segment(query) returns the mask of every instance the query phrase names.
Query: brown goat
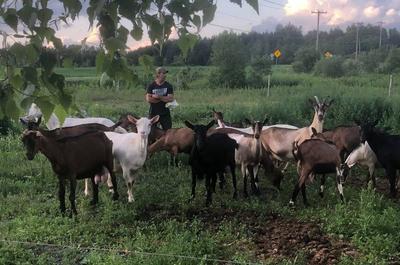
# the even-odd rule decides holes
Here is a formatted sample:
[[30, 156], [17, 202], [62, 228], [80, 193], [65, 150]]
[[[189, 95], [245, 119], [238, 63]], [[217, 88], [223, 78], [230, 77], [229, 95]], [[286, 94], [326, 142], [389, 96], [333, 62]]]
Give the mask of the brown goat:
[[[309, 180], [313, 175], [320, 174], [336, 173], [336, 181], [341, 200], [344, 201], [342, 184], [345, 179], [344, 168], [341, 164], [341, 160], [339, 150], [332, 144], [320, 139], [315, 138], [304, 141], [300, 146], [295, 141], [294, 146], [294, 155], [298, 161], [298, 166], [297, 168], [299, 176], [299, 180], [294, 189], [292, 197], [289, 204], [293, 206], [300, 188], [302, 192], [304, 205], [308, 205], [305, 186], [307, 180]], [[323, 190], [323, 183], [321, 183], [321, 193]], [[316, 132], [313, 127], [314, 136]]]
[[327, 141], [333, 142], [340, 153], [341, 161], [344, 162], [346, 157], [356, 148], [360, 145], [360, 133], [361, 129], [360, 126], [339, 126], [331, 130], [325, 131], [319, 134]]
[[70, 182], [70, 192], [71, 214], [77, 214], [75, 203], [75, 192], [77, 179], [91, 178], [93, 186], [93, 199], [90, 204], [96, 204], [98, 201], [98, 187], [94, 179], [94, 175], [103, 174], [104, 166], [110, 173], [114, 190], [113, 199], [117, 200], [118, 196], [116, 179], [113, 170], [112, 143], [103, 132], [86, 132], [80, 135], [76, 135], [68, 137], [62, 137], [61, 139], [57, 136], [44, 135], [39, 131], [26, 130], [23, 134], [22, 140], [27, 150], [26, 156], [29, 160], [33, 160], [36, 154], [39, 152], [43, 153], [51, 163], [53, 171], [57, 174], [59, 182], [59, 193], [60, 209], [62, 213], [65, 213], [65, 181], [67, 178]]

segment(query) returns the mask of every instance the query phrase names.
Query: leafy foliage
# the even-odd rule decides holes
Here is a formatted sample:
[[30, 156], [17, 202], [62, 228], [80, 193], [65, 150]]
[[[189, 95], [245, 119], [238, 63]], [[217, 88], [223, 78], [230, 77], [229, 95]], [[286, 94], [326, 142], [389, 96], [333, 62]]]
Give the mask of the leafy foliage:
[[[211, 0], [161, 0], [139, 1], [128, 0], [110, 1], [89, 1], [85, 11], [80, 0], [60, 0], [65, 12], [58, 16], [48, 5], [49, 0], [32, 0], [24, 1], [4, 0], [0, 3], [0, 15], [2, 19], [15, 33], [5, 33], [9, 36], [25, 40], [25, 44], [15, 42], [11, 48], [3, 51], [6, 55], [1, 58], [2, 64], [6, 66], [6, 79], [2, 82], [1, 87], [3, 96], [0, 116], [8, 116], [14, 119], [19, 115], [19, 109], [16, 103], [16, 94], [9, 92], [14, 90], [35, 101], [42, 110], [46, 118], [58, 106], [62, 106], [66, 112], [73, 106], [72, 98], [64, 89], [66, 80], [54, 73], [55, 66], [60, 63], [60, 59], [56, 54], [47, 52], [43, 45], [51, 45], [59, 51], [63, 46], [62, 41], [56, 35], [59, 25], [74, 21], [81, 13], [86, 12], [91, 27], [98, 27], [101, 39], [101, 50], [96, 58], [96, 66], [99, 73], [105, 73], [114, 80], [119, 81], [136, 82], [138, 78], [128, 66], [125, 56], [126, 52], [126, 43], [129, 35], [139, 41], [143, 35], [143, 27], [148, 27], [148, 35], [153, 44], [157, 42], [161, 56], [164, 44], [175, 27], [180, 37], [179, 46], [185, 58], [196, 42], [197, 35], [190, 33], [188, 29], [195, 27], [199, 30], [213, 20], [216, 9], [216, 3]], [[258, 0], [246, 0], [250, 4], [258, 13]], [[124, 18], [133, 24], [130, 30], [120, 23]], [[27, 70], [21, 75], [15, 68], [24, 66]], [[62, 62], [67, 66], [72, 66], [71, 59], [66, 59]], [[36, 74], [30, 69], [39, 68]], [[29, 87], [29, 94], [23, 92]]]
[[312, 48], [305, 48], [305, 47], [300, 49], [296, 52], [294, 61], [293, 65], [293, 69], [297, 72], [304, 72], [308, 73], [312, 71], [313, 67], [320, 57], [319, 53], [314, 49]]
[[334, 57], [332, 58], [324, 58], [318, 61], [315, 66], [315, 72], [318, 76], [319, 75], [336, 78], [344, 75], [343, 64], [343, 59], [340, 57]]
[[239, 37], [233, 33], [224, 32], [217, 37], [214, 42], [212, 48], [212, 62], [217, 68], [214, 78], [215, 82], [222, 85], [230, 87], [238, 87], [243, 85], [245, 78], [244, 67], [246, 63], [245, 56], [243, 49], [243, 45], [240, 41]]

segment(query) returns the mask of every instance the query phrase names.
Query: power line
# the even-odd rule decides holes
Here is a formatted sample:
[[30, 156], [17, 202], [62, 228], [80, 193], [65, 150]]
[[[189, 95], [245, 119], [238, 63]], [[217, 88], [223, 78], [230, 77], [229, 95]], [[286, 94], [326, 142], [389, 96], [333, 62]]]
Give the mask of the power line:
[[274, 1], [266, 0], [262, 0], [265, 2], [276, 5], [283, 6], [281, 7], [286, 6], [284, 4], [275, 2]]
[[249, 19], [246, 18], [233, 15], [223, 12], [217, 10], [216, 12], [223, 15], [235, 18], [242, 20], [249, 21], [249, 22], [258, 23], [257, 21]]
[[242, 29], [236, 28], [231, 27], [217, 24], [211, 23], [206, 24], [209, 25], [222, 28], [233, 30], [244, 32], [248, 33], [252, 31]]
[[258, 4], [263, 7], [279, 10], [282, 10], [283, 8], [284, 7], [280, 7], [268, 6], [261, 3]]

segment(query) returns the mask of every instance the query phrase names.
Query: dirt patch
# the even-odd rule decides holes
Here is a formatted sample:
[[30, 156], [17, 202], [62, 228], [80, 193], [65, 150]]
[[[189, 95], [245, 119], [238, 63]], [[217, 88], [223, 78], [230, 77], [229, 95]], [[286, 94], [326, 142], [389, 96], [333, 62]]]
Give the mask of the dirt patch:
[[307, 264], [337, 264], [341, 256], [345, 255], [354, 257], [358, 254], [355, 248], [349, 243], [343, 240], [333, 239], [323, 234], [320, 228], [317, 224], [308, 222], [303, 222], [293, 219], [287, 219], [278, 217], [270, 219], [264, 224], [253, 229], [255, 237], [253, 241], [257, 244], [256, 256], [263, 260], [273, 257], [274, 259], [293, 258], [301, 252], [304, 253]]
[[[221, 222], [234, 219], [239, 220], [241, 224], [247, 226], [251, 240], [255, 247], [254, 251], [256, 256], [256, 261], [277, 261], [285, 259], [294, 259], [299, 253], [303, 253], [306, 260], [307, 264], [337, 264], [343, 255], [354, 257], [359, 255], [357, 250], [347, 241], [330, 237], [322, 232], [318, 224], [311, 222], [305, 222], [290, 218], [286, 218], [273, 213], [260, 215], [262, 214], [250, 211], [244, 212], [242, 211], [238, 212], [231, 209], [203, 209], [201, 210], [193, 209], [187, 211], [184, 219], [189, 220], [196, 218], [202, 220], [208, 228], [217, 230]], [[178, 215], [168, 212], [168, 218]], [[165, 214], [165, 210], [160, 212], [156, 210], [161, 215]]]

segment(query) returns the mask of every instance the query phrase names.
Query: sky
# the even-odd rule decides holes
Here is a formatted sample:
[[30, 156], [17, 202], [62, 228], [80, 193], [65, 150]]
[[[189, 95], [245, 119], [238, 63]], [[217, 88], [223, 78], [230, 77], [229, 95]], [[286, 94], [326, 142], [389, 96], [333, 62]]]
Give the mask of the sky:
[[[311, 11], [319, 10], [328, 12], [320, 16], [320, 26], [321, 30], [327, 30], [337, 27], [343, 28], [356, 22], [375, 24], [380, 21], [384, 22], [383, 27], [400, 29], [400, 0], [289, 0], [258, 0], [259, 4], [259, 14], [243, 0], [242, 7], [227, 0], [217, 0], [217, 9], [214, 20], [200, 31], [201, 37], [210, 37], [219, 33], [225, 30], [231, 30], [235, 32], [243, 32], [258, 31], [256, 32], [274, 31], [275, 27], [279, 24], [285, 25], [291, 23], [302, 28], [304, 33], [316, 29], [317, 18], [316, 14], [312, 14]], [[99, 44], [98, 31], [96, 28], [89, 30], [89, 25], [84, 10], [79, 19], [75, 20], [70, 26], [62, 26], [56, 35], [63, 40], [64, 44], [77, 44], [87, 37], [87, 44], [93, 45]], [[150, 41], [145, 32], [141, 41], [128, 40], [128, 44], [129, 49], [133, 50], [140, 47], [150, 45]], [[170, 38], [177, 38], [177, 33], [173, 32]], [[129, 28], [130, 22], [122, 22]], [[4, 30], [5, 25], [0, 25], [0, 30]], [[60, 2], [48, 1], [55, 3]]]

